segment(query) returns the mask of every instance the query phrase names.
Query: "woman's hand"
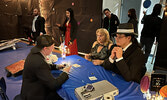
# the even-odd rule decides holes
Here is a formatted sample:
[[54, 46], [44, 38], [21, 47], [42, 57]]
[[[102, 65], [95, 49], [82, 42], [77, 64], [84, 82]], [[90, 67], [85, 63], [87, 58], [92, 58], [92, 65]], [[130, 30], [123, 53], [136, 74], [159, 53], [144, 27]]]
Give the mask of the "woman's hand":
[[92, 56], [90, 54], [86, 54], [85, 57], [86, 60], [90, 60], [90, 56]]
[[69, 42], [68, 44], [71, 45], [74, 43], [70, 41]]
[[100, 65], [105, 61], [103, 60], [92, 60], [93, 64], [96, 65]]

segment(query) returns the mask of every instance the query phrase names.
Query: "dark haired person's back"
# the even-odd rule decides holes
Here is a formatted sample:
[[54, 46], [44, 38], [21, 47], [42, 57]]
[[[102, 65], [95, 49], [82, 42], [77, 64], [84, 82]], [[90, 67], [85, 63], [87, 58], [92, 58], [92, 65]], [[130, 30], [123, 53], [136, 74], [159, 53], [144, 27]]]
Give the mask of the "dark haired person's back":
[[145, 15], [142, 20], [142, 22], [144, 25], [142, 30], [141, 35], [140, 41], [142, 48], [145, 47], [145, 53], [146, 63], [147, 61], [147, 60], [150, 54], [152, 46], [154, 42], [156, 36], [156, 44], [159, 40], [160, 31], [162, 20], [160, 17], [157, 16], [160, 15], [161, 10], [162, 6], [161, 4], [156, 4], [153, 9], [153, 10], [152, 14], [148, 15]]

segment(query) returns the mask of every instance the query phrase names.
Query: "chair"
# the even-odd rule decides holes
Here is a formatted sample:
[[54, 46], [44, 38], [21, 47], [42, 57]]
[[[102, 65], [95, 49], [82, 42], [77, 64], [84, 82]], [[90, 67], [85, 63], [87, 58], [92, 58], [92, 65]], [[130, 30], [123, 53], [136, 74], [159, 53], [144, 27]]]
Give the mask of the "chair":
[[2, 76], [0, 79], [0, 99], [5, 100], [9, 100], [8, 96], [6, 94], [6, 83], [4, 78]]
[[20, 94], [19, 94], [15, 96], [13, 100], [21, 100], [21, 98]]

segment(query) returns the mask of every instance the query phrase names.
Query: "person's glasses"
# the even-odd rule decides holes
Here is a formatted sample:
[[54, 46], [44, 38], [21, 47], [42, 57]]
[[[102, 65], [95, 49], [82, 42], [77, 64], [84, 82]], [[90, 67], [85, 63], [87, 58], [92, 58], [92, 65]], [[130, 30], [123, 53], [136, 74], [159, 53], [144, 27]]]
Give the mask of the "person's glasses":
[[115, 35], [114, 38], [121, 39], [127, 36], [119, 36]]

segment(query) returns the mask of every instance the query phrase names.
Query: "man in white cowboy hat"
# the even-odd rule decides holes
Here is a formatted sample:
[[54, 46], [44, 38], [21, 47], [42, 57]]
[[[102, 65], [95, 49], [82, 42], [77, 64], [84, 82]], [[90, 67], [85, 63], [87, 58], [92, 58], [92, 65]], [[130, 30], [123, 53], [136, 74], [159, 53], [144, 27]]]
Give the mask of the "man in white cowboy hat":
[[138, 35], [134, 32], [134, 30], [133, 25], [130, 23], [123, 23], [125, 24], [120, 24], [116, 33], [115, 34], [116, 45], [112, 47], [111, 53], [110, 57], [103, 62], [92, 62], [96, 65], [97, 65], [101, 64], [105, 69], [110, 70], [111, 70], [116, 73], [122, 75], [125, 80], [128, 81], [133, 81], [139, 83], [141, 79], [144, 75], [146, 71], [144, 55], [138, 43], [136, 38], [134, 37]]

